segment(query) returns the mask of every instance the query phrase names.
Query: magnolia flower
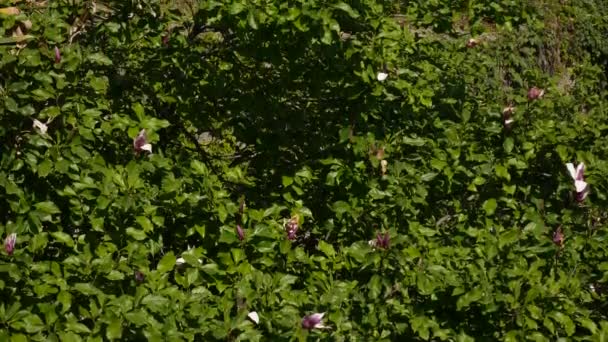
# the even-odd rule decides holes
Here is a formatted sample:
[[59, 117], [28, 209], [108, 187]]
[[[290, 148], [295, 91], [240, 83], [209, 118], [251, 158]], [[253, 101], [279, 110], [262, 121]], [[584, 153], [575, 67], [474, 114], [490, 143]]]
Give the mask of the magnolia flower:
[[56, 45], [54, 49], [55, 63], [60, 63], [61, 61], [61, 54], [59, 49]]
[[237, 235], [240, 241], [244, 240], [245, 236], [245, 233], [243, 229], [239, 223], [236, 227]]
[[529, 101], [534, 100], [541, 98], [544, 94], [544, 90], [536, 87], [531, 87], [533, 88], [530, 88], [527, 95]]
[[377, 80], [381, 82], [387, 79], [388, 75], [387, 73], [383, 72], [379, 72], [377, 75]]
[[512, 117], [513, 114], [515, 109], [513, 106], [509, 105], [510, 106], [504, 107], [502, 112], [503, 118], [503, 124], [506, 129], [510, 128], [514, 121]]
[[12, 255], [15, 247], [17, 237], [16, 233], [12, 233], [5, 238], [4, 245], [5, 250], [8, 255]]
[[479, 41], [477, 39], [471, 38], [467, 41], [466, 45], [468, 48], [472, 48], [476, 46], [477, 44], [478, 46]]
[[248, 313], [247, 317], [252, 320], [255, 324], [258, 324], [259, 322], [259, 315], [254, 311]]
[[589, 190], [588, 184], [584, 180], [584, 171], [585, 167], [584, 163], [581, 163], [575, 168], [572, 163], [567, 163], [566, 166], [572, 178], [573, 178], [576, 192], [576, 198], [578, 202], [583, 201], [587, 197]]
[[147, 137], [145, 129], [142, 129], [134, 140], [133, 142], [134, 150], [138, 153], [145, 151], [152, 152], [152, 145], [147, 141]]
[[385, 234], [378, 233], [375, 239], [369, 241], [368, 244], [373, 247], [376, 248], [388, 249], [390, 246], [390, 236], [388, 232], [384, 233]]
[[383, 159], [380, 163], [381, 167], [382, 175], [385, 175], [387, 172], [388, 163], [387, 161]]
[[565, 238], [562, 230], [559, 226], [553, 234], [553, 238], [552, 239], [555, 244], [560, 247], [563, 247], [564, 241]]
[[36, 119], [34, 119], [33, 122], [33, 128], [39, 130], [41, 134], [46, 134], [47, 130], [48, 130], [48, 126], [40, 121]]
[[325, 314], [326, 313], [315, 313], [310, 315], [306, 316], [302, 319], [302, 327], [309, 330], [314, 329], [320, 329], [327, 328], [327, 327], [323, 325], [322, 319]]
[[285, 227], [288, 237], [289, 240], [294, 240], [296, 239], [296, 235], [299, 228], [298, 219], [298, 217], [299, 216], [295, 215], [286, 223]]

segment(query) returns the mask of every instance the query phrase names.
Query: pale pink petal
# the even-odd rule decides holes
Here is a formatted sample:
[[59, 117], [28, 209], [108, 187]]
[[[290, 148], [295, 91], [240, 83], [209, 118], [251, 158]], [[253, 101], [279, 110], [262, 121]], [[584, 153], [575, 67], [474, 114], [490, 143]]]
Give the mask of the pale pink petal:
[[585, 165], [582, 161], [577, 167], [576, 170], [576, 180], [583, 180]]
[[576, 192], [582, 192], [586, 189], [588, 184], [584, 181], [580, 180], [576, 180], [575, 183]]

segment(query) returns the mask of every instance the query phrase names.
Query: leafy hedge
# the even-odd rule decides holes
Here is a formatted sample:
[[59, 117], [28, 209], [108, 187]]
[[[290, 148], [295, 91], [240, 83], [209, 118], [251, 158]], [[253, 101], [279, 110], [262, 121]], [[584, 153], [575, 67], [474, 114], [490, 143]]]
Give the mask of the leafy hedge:
[[[608, 339], [608, 213], [608, 114], [606, 49], [608, 28], [601, 1], [379, 1], [195, 1], [191, 0], [75, 1], [16, 1], [3, 7], [0, 34], [0, 232], [6, 241], [0, 260], [0, 341], [59, 341], [356, 340], [554, 341], [560, 339], [602, 341]], [[584, 175], [570, 177], [565, 163], [585, 164]]]

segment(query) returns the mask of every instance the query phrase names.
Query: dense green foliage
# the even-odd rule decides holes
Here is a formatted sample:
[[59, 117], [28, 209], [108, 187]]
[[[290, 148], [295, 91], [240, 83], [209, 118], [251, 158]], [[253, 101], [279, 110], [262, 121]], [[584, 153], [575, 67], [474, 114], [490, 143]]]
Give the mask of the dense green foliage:
[[[6, 1], [0, 17], [0, 236], [8, 240], [0, 255], [0, 341], [195, 341], [229, 340], [504, 341], [608, 340], [608, 100], [606, 89], [608, 50], [608, 7], [603, 0], [467, 1], [435, 0], [396, 1], [246, 0], [208, 1], [133, 0], [121, 1]], [[589, 194], [580, 202], [565, 164], [585, 162]], [[301, 318], [319, 312], [327, 329], [318, 329]], [[148, 138], [134, 148], [134, 140], [143, 128]], [[260, 316], [257, 324], [246, 316], [253, 310]], [[152, 153], [139, 148], [150, 142]], [[17, 239], [13, 249], [9, 236], [14, 233]]]

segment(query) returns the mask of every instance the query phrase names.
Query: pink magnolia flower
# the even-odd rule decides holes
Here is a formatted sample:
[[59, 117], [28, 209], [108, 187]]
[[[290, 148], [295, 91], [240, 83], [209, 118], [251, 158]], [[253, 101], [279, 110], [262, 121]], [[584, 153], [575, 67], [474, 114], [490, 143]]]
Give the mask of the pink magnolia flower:
[[54, 52], [55, 62], [56, 64], [61, 62], [61, 54], [59, 48], [56, 46], [55, 45]]
[[555, 244], [560, 247], [563, 247], [565, 237], [561, 228], [559, 226], [553, 234], [553, 238], [552, 239]]
[[505, 107], [502, 112], [503, 118], [503, 125], [505, 129], [510, 129], [514, 121], [512, 117], [513, 113], [514, 113], [515, 109], [513, 106], [509, 105], [510, 106]]
[[368, 242], [370, 246], [384, 249], [388, 249], [390, 246], [390, 236], [388, 232], [387, 232], [383, 234], [377, 233], [376, 239], [372, 240]]
[[292, 241], [296, 239], [296, 235], [299, 228], [298, 220], [300, 219], [297, 217], [299, 216], [295, 215], [286, 223], [285, 228], [287, 233], [288, 239]]
[[536, 87], [533, 87], [529, 89], [527, 96], [530, 101], [539, 99], [540, 98], [544, 95], [544, 90]]
[[16, 233], [12, 233], [5, 238], [4, 245], [5, 250], [8, 255], [13, 255], [14, 250], [16, 242], [17, 237]]
[[322, 319], [325, 314], [326, 313], [315, 313], [310, 315], [306, 316], [302, 319], [302, 327], [309, 330], [314, 329], [319, 329], [328, 328], [324, 325], [323, 324]]
[[134, 150], [138, 153], [142, 152], [143, 151], [152, 152], [152, 145], [147, 141], [147, 137], [145, 129], [142, 129], [134, 140], [133, 142]]
[[467, 48], [472, 48], [479, 44], [479, 41], [477, 39], [471, 38], [466, 43]]
[[588, 184], [584, 180], [584, 171], [585, 167], [584, 163], [580, 163], [576, 168], [572, 163], [567, 163], [566, 166], [570, 174], [574, 181], [575, 188], [576, 194], [576, 200], [580, 202], [584, 200], [587, 196], [589, 192], [589, 188]]

